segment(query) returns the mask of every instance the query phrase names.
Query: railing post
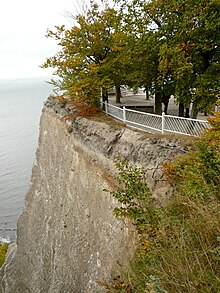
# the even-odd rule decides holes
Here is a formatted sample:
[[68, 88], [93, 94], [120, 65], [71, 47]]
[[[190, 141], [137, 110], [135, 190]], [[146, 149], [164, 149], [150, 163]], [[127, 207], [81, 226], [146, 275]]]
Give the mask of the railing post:
[[126, 109], [124, 105], [123, 108], [123, 122], [126, 123]]
[[105, 106], [105, 112], [107, 116], [108, 114], [108, 106], [107, 101], [104, 102]]
[[162, 112], [162, 129], [161, 130], [162, 134], [164, 134], [165, 120], [165, 114], [166, 113]]

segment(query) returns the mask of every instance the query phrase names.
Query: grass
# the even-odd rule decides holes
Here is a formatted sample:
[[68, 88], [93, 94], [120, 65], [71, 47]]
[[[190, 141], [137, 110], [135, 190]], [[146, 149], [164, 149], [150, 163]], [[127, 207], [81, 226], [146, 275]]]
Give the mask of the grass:
[[130, 218], [140, 235], [140, 241], [133, 259], [130, 264], [130, 268], [123, 271], [105, 284], [106, 292], [155, 293], [220, 293], [220, 287], [220, 160], [220, 114], [216, 114], [216, 118], [211, 121], [212, 129], [207, 131], [196, 141], [193, 150], [182, 156], [175, 158], [173, 162], [168, 162], [163, 166], [168, 182], [175, 187], [176, 192], [165, 205], [160, 207], [152, 198], [147, 187], [144, 187], [144, 172], [126, 163], [117, 163], [118, 169], [118, 188], [110, 193], [117, 198], [123, 205], [114, 212], [117, 216]]

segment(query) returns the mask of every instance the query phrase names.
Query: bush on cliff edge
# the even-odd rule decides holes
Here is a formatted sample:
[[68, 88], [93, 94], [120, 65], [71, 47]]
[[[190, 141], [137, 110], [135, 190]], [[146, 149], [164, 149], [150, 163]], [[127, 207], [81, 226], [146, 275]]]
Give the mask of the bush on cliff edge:
[[166, 162], [163, 167], [169, 183], [174, 186], [176, 191], [166, 204], [160, 208], [152, 197], [144, 179], [144, 171], [132, 166], [125, 161], [115, 163], [119, 171], [116, 178], [119, 186], [116, 191], [110, 193], [118, 199], [123, 206], [115, 209], [116, 216], [130, 218], [140, 234], [140, 241], [136, 253], [128, 271], [114, 277], [111, 282], [104, 284], [108, 292], [139, 292], [162, 293], [194, 292], [201, 293], [211, 292], [216, 293], [220, 291], [220, 193], [219, 189], [220, 177], [220, 114], [218, 113], [214, 119], [209, 119], [212, 129], [205, 131], [195, 144], [195, 150], [183, 156], [176, 157], [173, 162]]

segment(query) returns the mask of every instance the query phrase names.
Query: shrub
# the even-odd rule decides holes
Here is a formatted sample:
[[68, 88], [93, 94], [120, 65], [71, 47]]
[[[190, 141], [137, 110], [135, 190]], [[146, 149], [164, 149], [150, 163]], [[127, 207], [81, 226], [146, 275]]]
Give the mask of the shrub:
[[164, 171], [167, 176], [168, 181], [176, 186], [177, 192], [193, 198], [197, 197], [198, 199], [207, 201], [215, 195], [220, 200], [220, 192], [219, 188], [220, 180], [220, 114], [216, 112], [216, 117], [208, 120], [212, 126], [211, 130], [204, 131], [202, 135], [195, 144], [195, 150], [183, 156], [178, 157], [172, 162], [164, 163]]
[[8, 249], [8, 243], [4, 243], [6, 244], [0, 244], [0, 268], [4, 263], [5, 261], [5, 257]]
[[176, 191], [166, 205], [159, 207], [152, 197], [144, 179], [145, 171], [129, 164], [125, 161], [115, 163], [119, 171], [117, 176], [118, 188], [111, 193], [123, 205], [115, 210], [116, 216], [127, 217], [132, 220], [140, 236], [140, 241], [129, 269], [113, 279], [105, 285], [108, 292], [119, 292], [182, 293], [211, 293], [220, 292], [220, 196], [219, 192], [220, 174], [220, 117], [217, 113], [215, 118], [210, 121], [212, 129], [205, 131], [196, 142], [195, 149], [184, 156], [176, 157], [173, 162], [164, 163], [163, 168], [169, 183], [175, 186]]
[[123, 217], [130, 218], [140, 234], [152, 229], [153, 227], [157, 227], [159, 219], [159, 209], [156, 209], [155, 204], [155, 200], [153, 199], [149, 189], [144, 180], [145, 175], [145, 171], [139, 168], [128, 163], [125, 159], [121, 161], [117, 159], [115, 165], [118, 170], [118, 173], [115, 178], [118, 182], [118, 186], [117, 190], [109, 193], [116, 198], [117, 198], [118, 202], [122, 204], [121, 207], [114, 208], [114, 214], [118, 217]]

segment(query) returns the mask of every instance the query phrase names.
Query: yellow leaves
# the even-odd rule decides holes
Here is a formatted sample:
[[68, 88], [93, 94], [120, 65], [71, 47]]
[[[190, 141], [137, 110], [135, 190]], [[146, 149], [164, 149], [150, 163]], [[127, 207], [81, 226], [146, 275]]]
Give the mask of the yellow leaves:
[[91, 73], [97, 73], [97, 71], [99, 67], [97, 64], [92, 63], [88, 65], [87, 68]]
[[54, 27], [58, 30], [56, 31], [63, 32], [65, 31], [65, 25], [60, 25], [62, 26], [56, 26]]
[[122, 52], [122, 48], [119, 46], [115, 44], [115, 45], [112, 46], [112, 52], [119, 53], [121, 50]]

